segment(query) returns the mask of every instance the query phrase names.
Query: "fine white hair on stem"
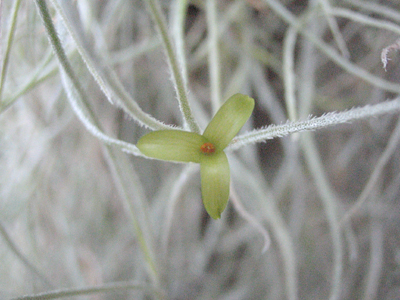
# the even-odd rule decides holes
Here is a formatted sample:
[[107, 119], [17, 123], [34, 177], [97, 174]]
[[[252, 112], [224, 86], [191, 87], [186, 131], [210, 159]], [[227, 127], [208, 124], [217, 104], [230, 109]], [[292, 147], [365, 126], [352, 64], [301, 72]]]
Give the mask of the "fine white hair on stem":
[[265, 142], [266, 140], [285, 136], [293, 133], [305, 131], [321, 129], [329, 126], [352, 122], [372, 117], [400, 111], [400, 98], [396, 98], [396, 99], [373, 105], [367, 105], [363, 107], [353, 108], [343, 112], [333, 112], [327, 113], [319, 117], [311, 117], [306, 121], [289, 122], [279, 125], [271, 125], [265, 128], [259, 129], [246, 133], [235, 138], [227, 149], [231, 150], [235, 150], [250, 143]]

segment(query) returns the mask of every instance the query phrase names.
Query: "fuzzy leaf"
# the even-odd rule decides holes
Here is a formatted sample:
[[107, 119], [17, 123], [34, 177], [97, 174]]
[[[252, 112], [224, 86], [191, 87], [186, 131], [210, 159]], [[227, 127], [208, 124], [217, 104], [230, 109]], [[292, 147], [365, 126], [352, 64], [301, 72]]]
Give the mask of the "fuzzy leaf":
[[226, 155], [223, 151], [209, 156], [203, 155], [201, 158], [200, 166], [201, 174], [201, 186], [203, 203], [208, 214], [214, 219], [219, 219], [226, 206], [229, 199], [230, 172], [228, 160]]
[[204, 156], [200, 149], [203, 144], [208, 142], [208, 140], [202, 136], [198, 134], [190, 132], [178, 130], [162, 130], [160, 131], [154, 131], [147, 134], [140, 138], [137, 144], [138, 149], [145, 155], [149, 157], [167, 161], [188, 162], [200, 163], [200, 156]]
[[241, 94], [235, 94], [226, 101], [221, 107], [210, 122], [203, 134], [203, 136], [216, 146], [216, 152], [222, 151], [231, 141], [243, 126], [251, 115], [254, 108], [254, 99], [248, 96]]

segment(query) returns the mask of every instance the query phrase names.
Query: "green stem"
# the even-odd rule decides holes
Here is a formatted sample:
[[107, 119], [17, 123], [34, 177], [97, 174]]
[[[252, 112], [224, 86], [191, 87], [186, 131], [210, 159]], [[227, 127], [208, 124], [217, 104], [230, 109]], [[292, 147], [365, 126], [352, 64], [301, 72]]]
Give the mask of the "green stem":
[[22, 0], [16, 0], [12, 9], [12, 13], [10, 27], [8, 33], [6, 45], [6, 49], [2, 65], [2, 69], [0, 77], [0, 104], [2, 101], [2, 94], [4, 87], [5, 78], [6, 78], [9, 61], [12, 46], [15, 33], [15, 30], [17, 21], [18, 13], [21, 1]]
[[217, 21], [217, 6], [215, 0], [207, 0], [206, 3], [207, 19], [208, 48], [208, 62], [210, 75], [210, 79], [211, 101], [213, 110], [213, 114], [218, 110], [221, 105], [221, 75], [219, 53], [218, 36], [219, 31]]
[[283, 52], [283, 74], [285, 97], [285, 101], [289, 119], [291, 121], [296, 121], [297, 117], [296, 85], [295, 81], [294, 58], [295, 48], [297, 37], [297, 31], [291, 26], [286, 32], [284, 41]]
[[169, 64], [171, 70], [173, 83], [178, 97], [179, 105], [181, 112], [182, 112], [185, 124], [185, 127], [188, 126], [191, 132], [200, 133], [200, 129], [194, 117], [190, 106], [188, 100], [187, 96], [187, 92], [184, 78], [181, 72], [168, 32], [166, 22], [159, 6], [158, 2], [155, 0], [146, 0], [146, 4], [147, 3], [157, 27], [165, 48]]
[[[186, 15], [187, 15], [188, 0], [177, 0], [174, 6], [174, 16], [172, 19], [173, 23], [172, 25], [175, 44], [176, 50], [176, 54], [178, 62], [181, 67], [181, 71], [182, 75], [184, 81], [187, 79], [187, 68], [185, 54], [185, 39], [184, 41], [185, 30], [184, 26], [185, 26]], [[183, 83], [187, 84], [187, 82]]]

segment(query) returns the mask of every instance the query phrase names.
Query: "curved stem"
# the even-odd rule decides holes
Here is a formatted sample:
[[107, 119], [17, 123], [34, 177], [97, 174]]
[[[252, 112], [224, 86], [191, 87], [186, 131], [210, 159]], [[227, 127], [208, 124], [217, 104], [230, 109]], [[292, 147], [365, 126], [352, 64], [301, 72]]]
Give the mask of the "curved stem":
[[[4, 84], [7, 73], [9, 59], [13, 42], [15, 31], [17, 21], [18, 13], [21, 1], [22, 0], [16, 0], [12, 9], [12, 12], [10, 25], [8, 33], [6, 45], [6, 49], [2, 64], [2, 68], [0, 76], [0, 105], [2, 101], [2, 93], [4, 88]], [[1, 16], [0, 19], [1, 21]]]
[[36, 0], [37, 5], [48, 35], [49, 41], [53, 49], [56, 56], [57, 56], [61, 71], [61, 75], [68, 98], [75, 112], [88, 131], [106, 144], [117, 146], [122, 150], [135, 155], [142, 155], [135, 145], [119, 140], [110, 137], [103, 133], [99, 123], [86, 100], [87, 99], [86, 94], [79, 81], [70, 64], [54, 26], [46, 4], [45, 0]]
[[364, 69], [354, 64], [344, 57], [338, 54], [336, 50], [331, 47], [313, 34], [303, 28], [304, 24], [298, 21], [296, 17], [283, 6], [279, 1], [273, 0], [264, 0], [282, 19], [295, 28], [301, 34], [314, 44], [314, 46], [331, 59], [338, 65], [345, 70], [351, 74], [360, 78], [374, 86], [384, 89], [391, 92], [400, 93], [400, 86], [396, 83], [389, 82], [385, 80], [371, 74]]
[[[158, 275], [155, 267], [155, 263], [151, 246], [144, 237], [144, 233], [148, 231], [144, 222], [139, 222], [141, 215], [141, 211], [134, 210], [129, 200], [126, 184], [121, 184], [122, 172], [118, 169], [119, 162], [112, 150], [107, 144], [118, 145], [124, 150], [129, 150], [135, 154], [140, 154], [136, 146], [119, 140], [112, 139], [108, 137], [102, 132], [98, 121], [87, 101], [87, 97], [74, 72], [70, 64], [62, 47], [61, 42], [53, 25], [45, 0], [35, 0], [46, 29], [49, 40], [59, 61], [61, 70], [61, 77], [70, 102], [75, 112], [90, 132], [106, 143], [106, 153], [111, 159], [110, 167], [116, 170], [117, 177], [116, 184], [119, 189], [121, 197], [128, 206], [132, 218], [132, 222], [138, 238], [144, 256], [150, 270], [150, 275], [155, 283], [158, 284]], [[131, 172], [131, 177], [134, 175]]]
[[187, 91], [184, 78], [181, 71], [173, 48], [171, 40], [168, 33], [166, 21], [156, 0], [147, 0], [146, 2], [150, 10], [162, 40], [164, 46], [171, 71], [172, 75], [173, 84], [177, 94], [179, 103], [179, 107], [182, 113], [185, 123], [185, 127], [189, 127], [190, 131], [197, 133], [200, 133], [200, 129], [194, 117], [190, 106], [188, 100], [187, 95]]
[[[149, 115], [142, 110], [134, 99], [129, 94], [125, 89], [115, 73], [109, 67], [101, 67], [96, 61], [94, 53], [90, 53], [85, 44], [81, 39], [74, 25], [67, 16], [59, 3], [55, 0], [51, 0], [57, 12], [61, 17], [70, 35], [74, 41], [77, 48], [86, 66], [107, 98], [112, 104], [116, 104], [119, 106], [139, 124], [154, 130], [159, 130], [174, 129], [174, 127], [165, 124]], [[64, 5], [67, 5], [67, 2], [63, 2]]]

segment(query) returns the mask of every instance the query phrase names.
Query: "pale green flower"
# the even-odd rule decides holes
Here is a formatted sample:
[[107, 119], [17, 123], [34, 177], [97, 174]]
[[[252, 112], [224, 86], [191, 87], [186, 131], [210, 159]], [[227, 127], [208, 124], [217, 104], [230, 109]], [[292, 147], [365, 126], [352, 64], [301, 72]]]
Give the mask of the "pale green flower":
[[254, 108], [254, 100], [248, 96], [240, 94], [235, 94], [226, 101], [221, 107], [210, 122], [202, 135], [192, 132], [177, 130], [165, 130], [155, 131], [145, 135], [138, 141], [137, 146], [142, 153], [149, 157], [162, 160], [180, 162], [189, 162], [200, 163], [201, 177], [201, 186], [203, 203], [208, 214], [215, 219], [219, 219], [227, 204], [229, 198], [230, 172], [228, 160], [224, 150], [234, 137], [239, 131], [251, 115]]

